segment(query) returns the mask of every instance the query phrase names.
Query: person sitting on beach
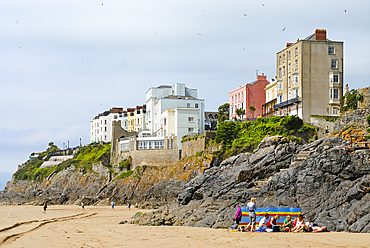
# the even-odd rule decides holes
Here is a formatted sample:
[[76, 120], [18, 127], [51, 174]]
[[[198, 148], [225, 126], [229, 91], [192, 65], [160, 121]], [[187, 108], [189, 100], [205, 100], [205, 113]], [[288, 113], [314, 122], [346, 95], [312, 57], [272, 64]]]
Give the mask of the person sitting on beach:
[[303, 231], [306, 232], [312, 232], [313, 230], [313, 222], [310, 220], [308, 220], [305, 224], [303, 228]]
[[301, 213], [298, 217], [298, 219], [296, 219], [294, 223], [294, 227], [290, 230], [293, 232], [297, 232], [301, 231], [304, 227], [305, 226], [304, 223], [304, 218], [302, 214]]
[[256, 206], [256, 202], [255, 198], [251, 198], [251, 203], [250, 201], [247, 205], [247, 209], [249, 212], [249, 217], [250, 221], [246, 228], [246, 232], [248, 229], [250, 225], [251, 227], [251, 232], [253, 232], [256, 224], [256, 214], [255, 212], [257, 208]]
[[284, 221], [282, 226], [283, 228], [282, 230], [285, 232], [290, 232], [292, 228], [292, 223], [291, 216], [289, 215], [287, 215], [286, 219]]
[[267, 213], [265, 213], [264, 217], [260, 220], [258, 230], [261, 231], [265, 231], [267, 229], [267, 225], [269, 217], [269, 214]]
[[275, 225], [276, 225], [276, 219], [277, 221], [280, 217], [281, 216], [277, 215], [276, 216], [271, 218], [268, 223], [267, 226], [267, 228], [271, 228], [272, 230], [272, 226]]

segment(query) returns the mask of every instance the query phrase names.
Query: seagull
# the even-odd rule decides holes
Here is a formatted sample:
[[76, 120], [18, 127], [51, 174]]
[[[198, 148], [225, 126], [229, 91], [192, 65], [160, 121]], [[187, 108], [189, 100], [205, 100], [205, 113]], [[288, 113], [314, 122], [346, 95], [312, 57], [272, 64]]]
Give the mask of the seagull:
[[244, 47], [243, 50], [246, 50]]
[[21, 49], [21, 46], [20, 47]]
[[247, 16], [247, 14], [244, 14], [244, 16]]
[[344, 10], [345, 12], [346, 14], [346, 9]]
[[103, 2], [102, 5], [103, 7]]
[[284, 27], [282, 31], [285, 31], [286, 27]]
[[100, 103], [101, 105], [103, 104], [101, 103]]
[[201, 36], [201, 33], [198, 33], [199, 36]]
[[18, 23], [18, 21], [16, 20], [17, 25]]
[[263, 3], [262, 6], [265, 6]]

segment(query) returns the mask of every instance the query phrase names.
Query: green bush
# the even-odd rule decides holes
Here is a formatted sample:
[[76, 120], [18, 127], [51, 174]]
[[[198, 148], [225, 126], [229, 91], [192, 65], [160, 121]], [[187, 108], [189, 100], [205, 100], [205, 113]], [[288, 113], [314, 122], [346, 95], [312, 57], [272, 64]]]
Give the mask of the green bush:
[[370, 115], [366, 118], [368, 125], [370, 125]]
[[301, 143], [301, 139], [291, 135], [297, 131], [317, 133], [316, 132], [315, 128], [305, 124], [303, 124], [303, 120], [295, 116], [288, 116], [286, 117], [281, 117], [259, 118], [255, 121], [239, 122], [235, 122], [229, 121], [220, 123], [216, 132], [215, 142], [223, 145], [223, 156], [226, 157], [242, 152], [250, 152], [257, 148], [258, 145], [264, 137], [269, 136], [279, 135], [287, 137], [294, 142]]
[[123, 169], [130, 169], [130, 168], [132, 164], [132, 159], [130, 155], [128, 159], [126, 159], [122, 160], [119, 164], [119, 168], [122, 172]]
[[123, 172], [116, 178], [119, 179], [123, 179], [128, 177], [132, 175], [133, 173], [133, 171], [131, 170], [126, 171], [128, 172]]

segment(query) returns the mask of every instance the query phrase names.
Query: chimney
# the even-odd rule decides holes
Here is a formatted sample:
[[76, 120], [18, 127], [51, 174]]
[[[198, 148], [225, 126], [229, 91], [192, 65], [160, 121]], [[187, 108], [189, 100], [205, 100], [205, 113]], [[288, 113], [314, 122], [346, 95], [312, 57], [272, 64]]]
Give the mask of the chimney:
[[326, 38], [326, 30], [324, 29], [316, 29], [315, 32], [315, 40], [324, 40], [325, 42]]
[[262, 75], [257, 75], [257, 81], [266, 81], [266, 77], [262, 72]]
[[286, 43], [286, 48], [294, 44], [295, 43]]

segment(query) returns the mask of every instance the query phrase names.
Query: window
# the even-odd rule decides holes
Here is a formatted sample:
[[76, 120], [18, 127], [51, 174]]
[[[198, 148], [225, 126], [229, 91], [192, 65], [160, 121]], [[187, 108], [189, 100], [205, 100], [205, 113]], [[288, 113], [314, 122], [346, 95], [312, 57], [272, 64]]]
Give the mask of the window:
[[329, 82], [332, 83], [339, 83], [339, 74], [337, 73], [330, 73], [329, 78]]
[[290, 61], [291, 57], [291, 52], [289, 50], [288, 54], [288, 58]]
[[281, 103], [283, 98], [283, 96], [282, 95], [278, 95], [277, 98], [277, 103]]
[[330, 89], [329, 94], [329, 99], [339, 99], [339, 89]]
[[294, 88], [293, 91], [293, 98], [299, 97], [299, 88]]
[[164, 125], [168, 125], [166, 123], [166, 118], [164, 118]]
[[119, 117], [116, 115], [115, 114], [114, 119], [117, 119]]
[[196, 103], [195, 106], [195, 108], [198, 108], [198, 103]]
[[293, 75], [293, 84], [299, 83], [299, 78], [298, 74], [294, 74], [296, 75]]
[[291, 91], [289, 89], [288, 94], [288, 100], [292, 99], [291, 98]]
[[105, 120], [105, 125], [107, 125], [107, 120]]
[[339, 113], [339, 108], [337, 107], [333, 107], [332, 110], [332, 114], [334, 115], [338, 115]]
[[295, 56], [298, 56], [298, 48], [295, 48]]
[[105, 134], [105, 140], [107, 140], [107, 136]]
[[280, 67], [279, 69], [279, 77], [281, 77], [282, 76], [281, 69]]
[[338, 60], [333, 60], [335, 59], [331, 60], [331, 68], [333, 69], [337, 69], [338, 67]]
[[298, 60], [295, 60], [295, 70], [298, 70]]
[[289, 62], [288, 67], [288, 73], [292, 72], [291, 71], [291, 64]]
[[328, 47], [328, 54], [335, 54], [335, 47]]
[[283, 62], [285, 62], [285, 54], [283, 54]]
[[188, 128], [188, 132], [194, 132], [194, 128]]
[[107, 127], [105, 127], [105, 132], [107, 132]]
[[282, 90], [283, 89], [282, 86], [282, 81], [280, 80], [278, 80], [277, 85], [277, 90]]
[[244, 106], [242, 101], [241, 105], [241, 109], [244, 109]]
[[281, 64], [282, 58], [281, 60], [281, 56], [279, 56], [279, 64]]
[[187, 103], [187, 108], [190, 108], [190, 103]]
[[233, 106], [231, 106], [231, 114], [233, 114]]
[[188, 122], [194, 122], [194, 117], [188, 117]]
[[291, 77], [288, 77], [288, 88], [292, 87], [291, 86]]

